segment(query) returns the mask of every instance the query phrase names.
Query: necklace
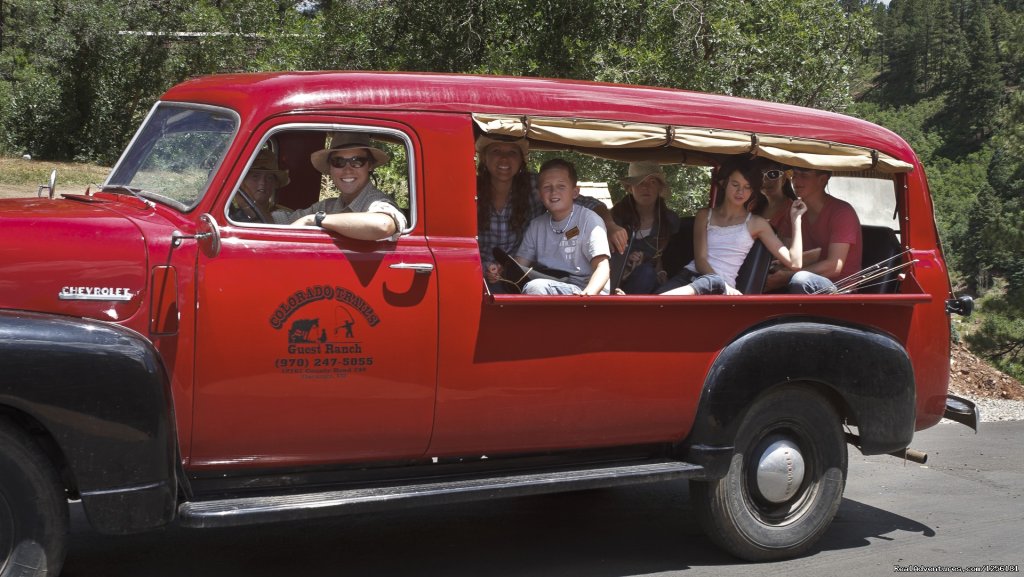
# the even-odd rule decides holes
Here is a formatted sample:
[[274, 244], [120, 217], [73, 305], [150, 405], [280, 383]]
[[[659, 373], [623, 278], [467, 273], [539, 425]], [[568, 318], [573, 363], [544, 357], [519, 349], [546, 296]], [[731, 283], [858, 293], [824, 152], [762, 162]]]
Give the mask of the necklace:
[[553, 215], [549, 214], [549, 225], [553, 233], [560, 235], [564, 233], [569, 227], [571, 223], [575, 208], [573, 207], [568, 218], [564, 221], [564, 225], [562, 229], [556, 229], [554, 224]]

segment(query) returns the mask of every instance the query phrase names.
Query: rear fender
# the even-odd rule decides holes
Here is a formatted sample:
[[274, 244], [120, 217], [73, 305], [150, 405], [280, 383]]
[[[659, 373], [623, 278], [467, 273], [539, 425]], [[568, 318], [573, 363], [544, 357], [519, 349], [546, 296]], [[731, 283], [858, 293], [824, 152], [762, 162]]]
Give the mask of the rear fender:
[[836, 323], [832, 320], [803, 318], [773, 322], [757, 327], [744, 334], [724, 348], [711, 367], [706, 378], [694, 427], [685, 443], [686, 459], [705, 467], [713, 478], [725, 473], [733, 452], [733, 440], [747, 409], [755, 398], [770, 388], [785, 383], [805, 383], [831, 399], [845, 418], [858, 426], [861, 452], [866, 455], [883, 454], [908, 447], [914, 432], [916, 390], [912, 365], [905, 348], [890, 336], [867, 328]]

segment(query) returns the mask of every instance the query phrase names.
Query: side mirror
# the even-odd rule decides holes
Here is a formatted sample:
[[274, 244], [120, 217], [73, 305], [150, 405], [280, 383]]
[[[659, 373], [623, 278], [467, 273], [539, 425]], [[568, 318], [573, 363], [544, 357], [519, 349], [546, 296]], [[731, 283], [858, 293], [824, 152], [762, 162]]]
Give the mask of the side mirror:
[[172, 248], [176, 248], [181, 245], [183, 241], [191, 239], [197, 241], [199, 249], [208, 257], [213, 258], [217, 256], [221, 248], [221, 240], [218, 226], [213, 216], [208, 213], [205, 213], [200, 216], [199, 223], [196, 234], [192, 235], [186, 235], [178, 231], [172, 232], [172, 240], [171, 244]]
[[44, 189], [48, 191], [48, 198], [53, 199], [55, 195], [55, 189], [57, 173], [57, 169], [53, 169], [50, 174], [49, 180], [48, 184], [39, 185], [37, 192], [37, 197], [42, 197]]
[[946, 302], [946, 310], [947, 314], [957, 314], [966, 317], [972, 314], [974, 306], [973, 297], [966, 295], [953, 299], [948, 299]]

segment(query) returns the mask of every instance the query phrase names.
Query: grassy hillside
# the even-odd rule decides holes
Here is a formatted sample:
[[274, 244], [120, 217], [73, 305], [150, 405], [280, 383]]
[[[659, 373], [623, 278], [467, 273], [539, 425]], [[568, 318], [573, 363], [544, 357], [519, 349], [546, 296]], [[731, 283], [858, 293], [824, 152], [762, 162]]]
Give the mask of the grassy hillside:
[[89, 164], [25, 160], [20, 158], [0, 157], [0, 196], [34, 196], [40, 184], [47, 183], [52, 170], [57, 168], [57, 192], [80, 192], [89, 186], [100, 185], [105, 179], [111, 168]]

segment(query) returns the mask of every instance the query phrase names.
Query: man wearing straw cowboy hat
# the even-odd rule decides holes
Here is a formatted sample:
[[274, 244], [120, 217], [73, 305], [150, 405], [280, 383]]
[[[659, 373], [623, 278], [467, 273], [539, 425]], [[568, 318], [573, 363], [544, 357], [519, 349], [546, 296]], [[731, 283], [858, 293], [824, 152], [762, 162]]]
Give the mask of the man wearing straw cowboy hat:
[[335, 188], [340, 192], [338, 197], [320, 201], [307, 208], [289, 213], [274, 213], [275, 221], [291, 221], [292, 226], [318, 226], [350, 238], [365, 240], [396, 240], [407, 225], [406, 217], [387, 195], [375, 187], [369, 180], [373, 169], [390, 161], [390, 156], [386, 152], [372, 146], [369, 135], [355, 132], [339, 132], [333, 134], [329, 148], [316, 151], [311, 155], [311, 162], [321, 173], [329, 175]]

